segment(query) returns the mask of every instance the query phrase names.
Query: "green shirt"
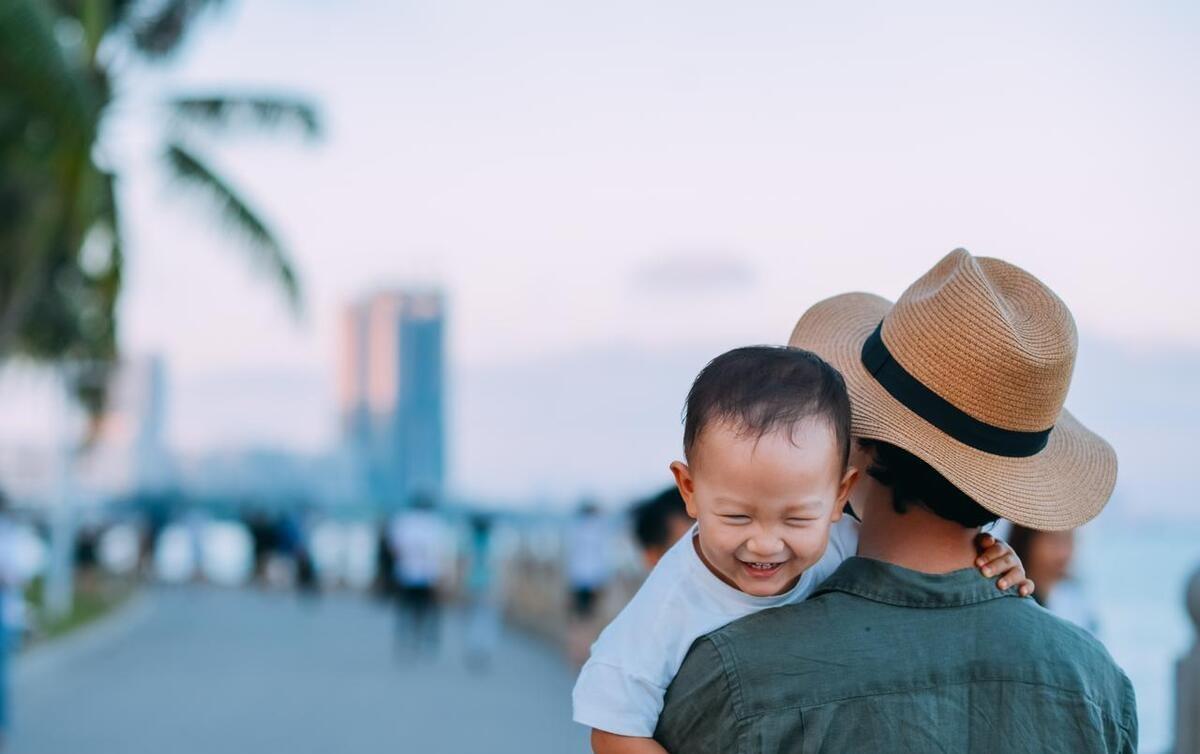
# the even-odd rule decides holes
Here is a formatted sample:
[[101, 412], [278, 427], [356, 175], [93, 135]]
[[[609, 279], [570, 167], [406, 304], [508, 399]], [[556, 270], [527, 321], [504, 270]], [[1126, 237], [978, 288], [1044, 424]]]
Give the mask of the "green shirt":
[[806, 752], [1134, 752], [1137, 744], [1137, 720], [1132, 686], [1098, 641], [1011, 590], [1003, 592], [972, 568], [936, 576], [857, 556], [846, 561], [806, 602], [756, 613], [696, 641], [667, 692], [655, 737], [673, 754]]

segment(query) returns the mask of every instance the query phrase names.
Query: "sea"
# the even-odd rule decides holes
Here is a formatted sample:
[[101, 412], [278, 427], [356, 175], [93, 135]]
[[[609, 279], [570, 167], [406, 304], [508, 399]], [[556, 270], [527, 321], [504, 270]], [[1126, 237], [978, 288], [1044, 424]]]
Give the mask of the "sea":
[[1160, 518], [1110, 518], [1103, 516], [1080, 531], [1074, 569], [1099, 620], [1099, 637], [1132, 681], [1137, 696], [1140, 736], [1139, 752], [1161, 754], [1172, 750], [1175, 713], [1175, 667], [1177, 660], [1194, 646], [1198, 635], [1184, 605], [1187, 581], [1200, 571], [1200, 519]]

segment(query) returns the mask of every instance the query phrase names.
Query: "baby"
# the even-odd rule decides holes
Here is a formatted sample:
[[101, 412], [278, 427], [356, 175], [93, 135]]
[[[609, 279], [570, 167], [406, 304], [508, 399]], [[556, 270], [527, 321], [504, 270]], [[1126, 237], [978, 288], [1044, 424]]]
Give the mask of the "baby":
[[[801, 349], [747, 346], [718, 356], [700, 372], [687, 398], [684, 438], [685, 461], [670, 464], [677, 485], [696, 526], [664, 555], [632, 600], [597, 639], [573, 689], [574, 720], [591, 727], [595, 754], [665, 752], [652, 738], [666, 691], [694, 640], [750, 613], [803, 600], [857, 550], [858, 522], [843, 513], [860, 470], [848, 466], [850, 443], [850, 405], [841, 375], [817, 356]], [[978, 563], [985, 576], [1004, 571], [996, 586], [1003, 589], [1018, 583], [1025, 594], [1032, 586], [1009, 547], [982, 537], [984, 551]]]

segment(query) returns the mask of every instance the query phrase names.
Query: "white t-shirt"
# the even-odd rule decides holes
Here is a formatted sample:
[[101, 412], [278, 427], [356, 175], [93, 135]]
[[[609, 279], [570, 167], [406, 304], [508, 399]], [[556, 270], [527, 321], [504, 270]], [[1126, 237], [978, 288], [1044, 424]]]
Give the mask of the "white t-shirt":
[[832, 526], [828, 546], [822, 558], [802, 575], [794, 588], [784, 594], [770, 597], [756, 597], [737, 590], [713, 575], [694, 549], [695, 527], [666, 553], [622, 612], [608, 625], [591, 648], [591, 654], [580, 673], [573, 691], [574, 720], [587, 726], [621, 735], [652, 737], [662, 708], [664, 695], [694, 640], [738, 619], [761, 610], [803, 601], [845, 560], [857, 553], [858, 523], [846, 515]]
[[567, 571], [568, 582], [572, 588], [587, 588], [594, 589], [603, 587], [611, 578], [611, 540], [608, 522], [598, 515], [582, 516], [574, 521], [568, 533], [566, 545]]
[[399, 514], [393, 518], [389, 531], [389, 541], [396, 555], [395, 577], [402, 586], [431, 586], [437, 583], [441, 577], [447, 552], [446, 531], [440, 518], [433, 512], [422, 510], [411, 510]]

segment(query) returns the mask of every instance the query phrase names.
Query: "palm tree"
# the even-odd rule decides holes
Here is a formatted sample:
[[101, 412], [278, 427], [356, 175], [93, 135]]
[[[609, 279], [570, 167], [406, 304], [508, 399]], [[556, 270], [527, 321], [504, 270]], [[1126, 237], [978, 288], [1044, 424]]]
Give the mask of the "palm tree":
[[[116, 303], [121, 290], [123, 253], [121, 213], [117, 186], [122, 168], [108, 157], [102, 135], [117, 98], [115, 85], [134, 63], [163, 61], [175, 53], [203, 15], [223, 0], [0, 0], [0, 360], [19, 354], [42, 360], [88, 365], [103, 373], [117, 356]], [[206, 94], [173, 96], [160, 103], [157, 112], [163, 126], [162, 165], [176, 181], [208, 200], [209, 208], [236, 237], [249, 262], [269, 273], [294, 311], [302, 301], [297, 277], [279, 237], [243, 195], [213, 169], [195, 145], [200, 131], [219, 136], [237, 128], [293, 128], [309, 139], [320, 135], [317, 109], [301, 98], [277, 95]], [[78, 375], [75, 391], [91, 411], [99, 411], [104, 398], [103, 381], [95, 373]]]

